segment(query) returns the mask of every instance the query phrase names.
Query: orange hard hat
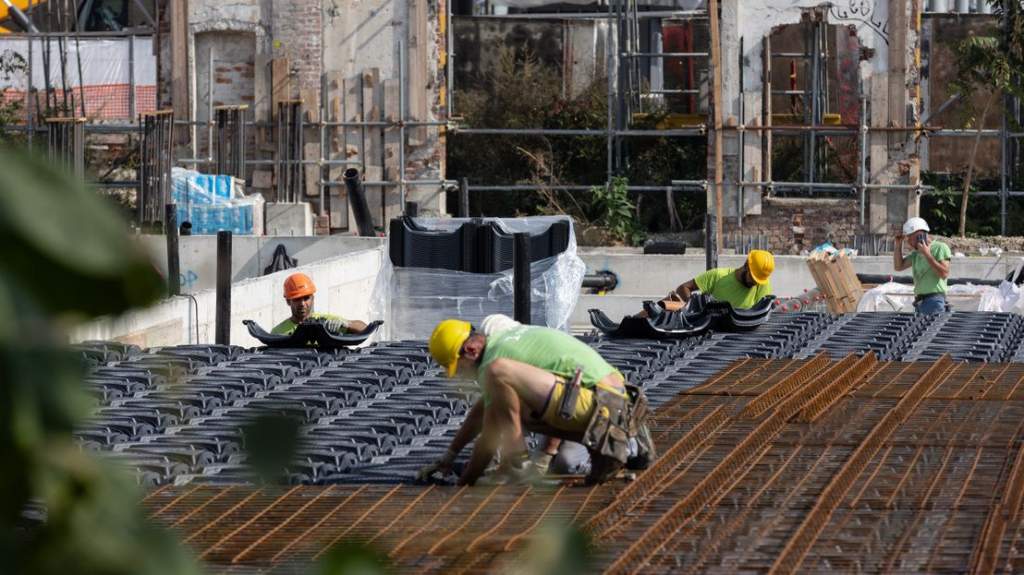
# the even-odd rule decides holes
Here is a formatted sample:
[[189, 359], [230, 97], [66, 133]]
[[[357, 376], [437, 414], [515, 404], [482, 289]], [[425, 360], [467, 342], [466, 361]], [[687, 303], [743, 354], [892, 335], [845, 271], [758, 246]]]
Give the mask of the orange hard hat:
[[312, 295], [316, 292], [316, 288], [311, 278], [305, 274], [301, 273], [296, 273], [289, 276], [284, 283], [284, 295], [285, 299], [289, 300]]

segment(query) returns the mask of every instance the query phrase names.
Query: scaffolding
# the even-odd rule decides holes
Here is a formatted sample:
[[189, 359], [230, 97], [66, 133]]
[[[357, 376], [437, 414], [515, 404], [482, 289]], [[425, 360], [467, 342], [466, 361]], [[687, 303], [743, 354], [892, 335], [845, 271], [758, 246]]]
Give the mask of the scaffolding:
[[85, 160], [84, 149], [85, 137], [84, 126], [87, 119], [79, 117], [72, 118], [49, 118], [45, 120], [47, 136], [47, 158], [53, 164], [59, 166], [67, 172], [83, 180], [85, 176]]
[[[764, 37], [765, 105], [759, 114], [751, 114], [742, 104], [747, 86], [741, 85], [738, 123], [722, 121], [720, 77], [723, 63], [714, 61], [719, 41], [716, 0], [709, 1], [711, 10], [666, 10], [641, 6], [637, 0], [613, 0], [602, 13], [539, 13], [503, 15], [508, 19], [587, 19], [608, 21], [607, 72], [607, 116], [604, 128], [559, 129], [533, 128], [481, 128], [458, 122], [453, 111], [454, 79], [454, 19], [478, 16], [455, 16], [447, 2], [446, 103], [438, 120], [409, 117], [409, 75], [405, 43], [398, 40], [398, 113], [389, 118], [327, 120], [327, 82], [321, 82], [321, 112], [316, 120], [307, 119], [298, 102], [270, 123], [257, 121], [245, 106], [218, 107], [208, 121], [173, 120], [175, 127], [191, 130], [206, 128], [210, 135], [205, 156], [199, 154], [197, 139], [193, 139], [192, 157], [175, 157], [173, 164], [205, 167], [244, 178], [248, 167], [271, 166], [279, 173], [275, 189], [278, 201], [300, 201], [306, 196], [304, 180], [318, 173], [319, 215], [330, 216], [330, 189], [344, 185], [332, 176], [332, 167], [357, 167], [367, 174], [366, 157], [330, 159], [329, 144], [331, 131], [348, 129], [398, 135], [398, 169], [379, 179], [366, 181], [367, 188], [399, 189], [399, 205], [405, 206], [410, 186], [485, 193], [548, 190], [588, 192], [592, 185], [460, 183], [442, 178], [414, 179], [406, 176], [410, 129], [431, 128], [448, 137], [483, 135], [523, 135], [604, 138], [606, 150], [605, 186], [628, 165], [628, 140], [647, 137], [706, 139], [710, 142], [709, 175], [703, 179], [675, 180], [665, 183], [634, 183], [627, 187], [630, 192], [673, 194], [680, 191], [713, 194], [714, 222], [718, 244], [724, 247], [722, 187], [736, 186], [736, 226], [742, 230], [746, 192], [751, 189], [765, 196], [794, 191], [813, 196], [824, 193], [859, 199], [860, 222], [864, 224], [867, 194], [873, 190], [931, 193], [932, 187], [922, 184], [883, 184], [872, 179], [868, 165], [868, 139], [872, 133], [886, 132], [912, 138], [976, 136], [975, 130], [953, 130], [927, 125], [896, 127], [868, 125], [868, 101], [860, 88], [861, 111], [856, 125], [830, 122], [826, 103], [829, 81], [823, 64], [827, 59], [826, 16], [813, 20], [807, 30], [807, 49], [797, 54], [772, 54], [770, 37]], [[160, 220], [162, 210], [152, 213], [145, 203], [151, 200], [163, 169], [151, 144], [159, 138], [173, 148], [165, 120], [160, 125], [161, 135], [149, 134], [154, 115], [143, 115], [142, 124], [84, 125], [85, 133], [139, 130], [146, 142], [140, 146], [152, 161], [144, 161], [138, 182], [99, 182], [100, 186], [140, 187], [139, 222]], [[1024, 195], [1024, 190], [1013, 190], [1012, 175], [1021, 168], [1023, 134], [1010, 131], [1013, 122], [1005, 121], [999, 130], [981, 130], [981, 137], [1001, 140], [1000, 189], [976, 192], [972, 195], [1000, 197], [1002, 229], [1006, 233], [1007, 201]], [[632, 127], [637, 116], [651, 111], [651, 103], [672, 95], [694, 98], [709, 94], [707, 117], [665, 129], [640, 129]], [[651, 22], [706, 21], [711, 29], [710, 50], [665, 51], [656, 33], [647, 49], [642, 44], [643, 31], [658, 29]], [[820, 138], [849, 136], [858, 142], [857, 174], [852, 182], [824, 182], [821, 167]], [[654, 82], [645, 87], [643, 66], [668, 61], [696, 62], [707, 66], [711, 87], [666, 88]], [[803, 181], [775, 180], [772, 169], [773, 135], [799, 136], [803, 139], [805, 168]], [[771, 60], [777, 57], [807, 60], [811, 70], [802, 89], [783, 90], [771, 85]], [[778, 125], [772, 121], [771, 94], [783, 94], [806, 99], [804, 125]], [[248, 158], [246, 135], [252, 129], [275, 134], [276, 153], [274, 159]], [[723, 134], [734, 133], [739, 142], [738, 174], [726, 178], [721, 155]], [[745, 179], [745, 145], [749, 136], [761, 139], [761, 178]], [[319, 158], [305, 158], [305, 134], [318, 134]], [[1007, 98], [1007, 117], [1020, 122], [1020, 103]], [[27, 130], [30, 136], [39, 129], [30, 109]], [[736, 244], [761, 244], [756, 240], [736, 240]], [[875, 245], [866, 237], [859, 243]]]
[[149, 228], [161, 230], [165, 214], [165, 206], [171, 202], [171, 171], [173, 163], [174, 137], [173, 110], [165, 110], [142, 115], [139, 122], [140, 138], [139, 192], [137, 198], [137, 223], [141, 229]]

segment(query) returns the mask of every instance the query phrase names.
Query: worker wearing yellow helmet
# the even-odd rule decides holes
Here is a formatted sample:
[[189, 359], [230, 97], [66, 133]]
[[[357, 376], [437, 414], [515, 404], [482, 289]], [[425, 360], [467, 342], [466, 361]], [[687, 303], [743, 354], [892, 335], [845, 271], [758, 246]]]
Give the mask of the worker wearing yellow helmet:
[[[653, 458], [653, 446], [646, 425], [646, 399], [639, 390], [626, 384], [624, 377], [591, 347], [566, 333], [551, 328], [519, 324], [504, 316], [486, 317], [478, 331], [468, 322], [452, 319], [444, 320], [437, 325], [429, 341], [429, 352], [450, 376], [476, 379], [482, 395], [474, 405], [442, 458], [421, 470], [419, 476], [422, 480], [437, 472], [449, 472], [459, 451], [476, 439], [472, 455], [460, 478], [460, 484], [473, 484], [479, 479], [499, 449], [501, 453], [501, 471], [514, 478], [521, 478], [524, 470], [544, 470], [562, 439], [581, 443], [590, 451], [591, 467], [588, 483], [599, 483], [611, 478], [628, 462], [631, 468], [645, 468]], [[538, 457], [545, 462], [540, 466], [529, 460], [522, 429], [544, 434], [549, 438]]]
[[313, 311], [316, 288], [311, 278], [303, 273], [294, 273], [287, 278], [284, 283], [284, 297], [291, 311], [291, 316], [283, 321], [273, 328], [272, 333], [280, 335], [291, 335], [300, 323], [311, 320], [321, 320], [330, 332], [337, 334], [352, 333], [360, 333], [365, 330], [367, 326], [364, 322], [356, 320], [346, 320], [336, 315], [317, 313]]
[[729, 303], [734, 309], [750, 309], [766, 296], [771, 295], [770, 277], [775, 268], [774, 257], [770, 252], [762, 250], [752, 250], [743, 266], [736, 268], [716, 268], [703, 272], [691, 280], [682, 284], [669, 293], [663, 304], [666, 309], [678, 309], [690, 300], [692, 292], [699, 290], [703, 294], [712, 296], [716, 300]]

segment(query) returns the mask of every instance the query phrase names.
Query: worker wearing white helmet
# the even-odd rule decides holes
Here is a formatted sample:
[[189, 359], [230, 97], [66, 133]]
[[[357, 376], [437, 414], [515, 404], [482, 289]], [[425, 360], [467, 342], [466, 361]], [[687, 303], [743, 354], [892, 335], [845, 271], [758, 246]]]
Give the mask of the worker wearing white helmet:
[[[929, 227], [924, 218], [912, 217], [903, 225], [902, 232], [896, 234], [894, 245], [894, 267], [897, 272], [911, 268], [914, 285], [915, 300], [914, 307], [918, 313], [929, 314], [940, 313], [947, 310], [946, 293], [948, 289], [947, 281], [950, 271], [951, 248], [941, 241], [930, 241], [928, 237]], [[904, 241], [912, 251], [904, 257], [903, 250]]]

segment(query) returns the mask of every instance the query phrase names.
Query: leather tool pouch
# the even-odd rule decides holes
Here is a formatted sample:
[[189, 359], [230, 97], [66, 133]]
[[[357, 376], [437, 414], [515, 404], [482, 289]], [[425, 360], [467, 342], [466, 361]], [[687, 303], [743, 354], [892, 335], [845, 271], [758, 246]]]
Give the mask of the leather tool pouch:
[[630, 400], [631, 406], [628, 429], [631, 436], [636, 435], [639, 431], [640, 427], [646, 422], [650, 414], [649, 404], [645, 394], [639, 387], [627, 383], [625, 386]]
[[592, 451], [625, 464], [628, 458], [628, 448], [630, 416], [630, 405], [628, 399], [614, 392], [608, 391], [601, 387], [594, 388], [596, 405], [593, 415], [583, 436], [583, 445]]

